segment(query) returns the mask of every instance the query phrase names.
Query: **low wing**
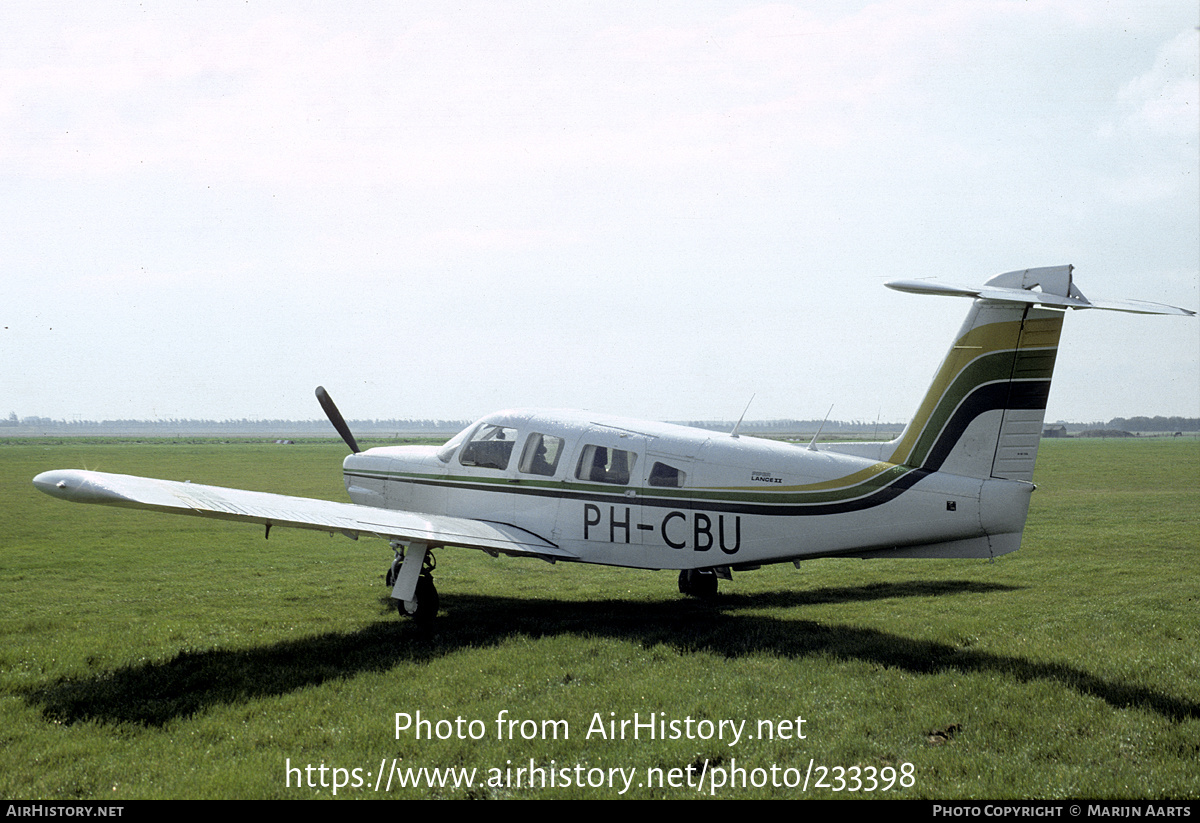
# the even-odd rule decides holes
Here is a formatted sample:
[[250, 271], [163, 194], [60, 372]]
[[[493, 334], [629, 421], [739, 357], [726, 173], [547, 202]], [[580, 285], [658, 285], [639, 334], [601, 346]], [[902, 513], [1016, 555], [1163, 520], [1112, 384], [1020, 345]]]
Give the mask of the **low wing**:
[[456, 517], [391, 510], [353, 504], [142, 477], [78, 470], [58, 470], [41, 473], [32, 481], [39, 490], [64, 500], [151, 510], [274, 526], [293, 527], [343, 533], [354, 538], [361, 534], [399, 540], [424, 542], [431, 547], [451, 545], [484, 550], [569, 559], [576, 557], [532, 533], [511, 525]]

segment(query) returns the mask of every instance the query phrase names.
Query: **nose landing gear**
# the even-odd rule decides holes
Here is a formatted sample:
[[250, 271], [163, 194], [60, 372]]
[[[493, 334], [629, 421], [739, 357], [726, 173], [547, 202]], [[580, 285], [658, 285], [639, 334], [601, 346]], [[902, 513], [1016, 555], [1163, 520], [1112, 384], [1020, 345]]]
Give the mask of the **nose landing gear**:
[[[436, 615], [440, 606], [439, 597], [432, 578], [432, 573], [436, 567], [436, 561], [431, 551], [425, 549], [421, 562], [421, 567], [412, 599], [395, 599], [398, 614], [411, 617], [420, 625], [428, 625]], [[396, 556], [385, 576], [385, 582], [389, 588], [393, 588], [401, 573], [405, 558], [405, 547], [399, 544], [393, 543], [393, 548]]]

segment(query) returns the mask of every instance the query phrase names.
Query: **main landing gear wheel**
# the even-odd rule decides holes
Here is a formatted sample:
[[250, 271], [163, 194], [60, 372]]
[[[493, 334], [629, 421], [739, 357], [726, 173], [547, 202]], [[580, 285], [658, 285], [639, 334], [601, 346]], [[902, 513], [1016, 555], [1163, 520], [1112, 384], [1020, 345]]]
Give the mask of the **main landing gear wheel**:
[[680, 571], [678, 582], [679, 593], [700, 598], [706, 600], [715, 600], [717, 596], [718, 586], [716, 574], [712, 570], [700, 569], [686, 569]]

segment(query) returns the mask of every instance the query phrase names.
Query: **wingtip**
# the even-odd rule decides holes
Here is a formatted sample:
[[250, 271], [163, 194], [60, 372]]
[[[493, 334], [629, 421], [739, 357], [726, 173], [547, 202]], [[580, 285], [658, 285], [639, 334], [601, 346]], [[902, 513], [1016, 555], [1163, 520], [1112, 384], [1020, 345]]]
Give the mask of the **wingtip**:
[[84, 482], [82, 478], [78, 477], [78, 473], [67, 470], [51, 470], [40, 473], [33, 478], [32, 483], [39, 491], [54, 497], [68, 500], [75, 499], [78, 490]]

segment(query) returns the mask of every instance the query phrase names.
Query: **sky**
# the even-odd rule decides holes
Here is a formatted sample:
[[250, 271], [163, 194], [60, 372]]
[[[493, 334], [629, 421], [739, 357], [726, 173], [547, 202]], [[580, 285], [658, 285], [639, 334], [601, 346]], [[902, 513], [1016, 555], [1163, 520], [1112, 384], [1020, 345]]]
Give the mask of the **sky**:
[[[1003, 271], [1071, 263], [1083, 294], [1200, 308], [1200, 15], [1191, 1], [883, 0], [879, 2], [311, 3], [242, 1], [194, 3], [8, 3], [0, 16], [0, 414], [68, 419], [319, 419], [313, 388], [325, 384], [347, 418], [470, 418], [512, 406], [572, 407], [653, 419], [736, 419], [752, 398], [746, 419], [819, 418], [902, 421], [910, 418], [970, 305], [964, 299], [895, 293], [885, 281], [926, 277], [972, 286]], [[1142, 414], [1200, 416], [1200, 319], [1082, 311], [1067, 316], [1046, 419], [1090, 421]]]

